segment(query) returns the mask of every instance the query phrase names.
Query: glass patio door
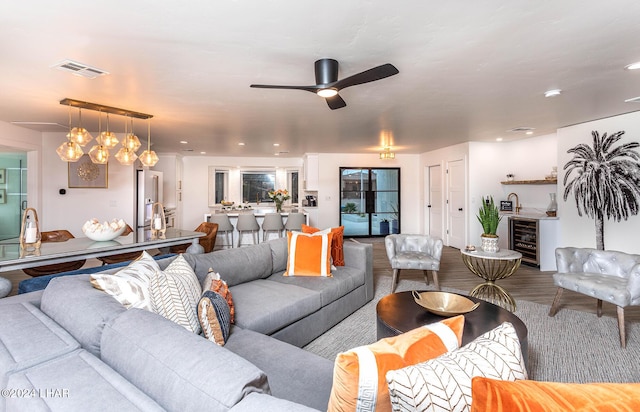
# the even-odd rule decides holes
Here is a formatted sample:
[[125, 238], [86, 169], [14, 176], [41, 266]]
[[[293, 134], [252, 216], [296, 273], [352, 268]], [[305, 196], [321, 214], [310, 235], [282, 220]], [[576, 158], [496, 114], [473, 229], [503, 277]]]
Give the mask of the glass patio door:
[[340, 168], [340, 224], [345, 227], [344, 235], [356, 237], [385, 236], [390, 233], [400, 233], [400, 168]]
[[22, 213], [26, 207], [27, 184], [26, 153], [0, 153], [0, 240], [19, 238]]

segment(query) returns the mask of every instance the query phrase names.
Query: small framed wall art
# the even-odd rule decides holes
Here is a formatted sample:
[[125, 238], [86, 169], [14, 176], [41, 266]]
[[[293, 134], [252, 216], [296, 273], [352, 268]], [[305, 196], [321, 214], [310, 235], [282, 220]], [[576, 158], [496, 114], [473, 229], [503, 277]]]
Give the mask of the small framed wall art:
[[0, 204], [5, 204], [6, 202], [6, 189], [0, 189]]
[[68, 162], [68, 188], [108, 188], [108, 164], [94, 164], [88, 154], [84, 154], [77, 162]]
[[2, 168], [1, 170], [0, 168], [0, 184], [5, 184], [6, 182], [6, 169]]
[[506, 201], [502, 200], [501, 202], [500, 200], [500, 211], [507, 211], [512, 212], [513, 210], [513, 202], [511, 201]]

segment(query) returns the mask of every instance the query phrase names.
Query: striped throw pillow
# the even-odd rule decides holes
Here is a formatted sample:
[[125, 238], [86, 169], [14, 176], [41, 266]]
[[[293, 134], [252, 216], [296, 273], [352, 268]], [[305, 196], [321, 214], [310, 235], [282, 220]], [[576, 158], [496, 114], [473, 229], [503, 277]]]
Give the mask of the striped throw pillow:
[[389, 371], [386, 376], [393, 411], [416, 411], [433, 412], [442, 410], [465, 412], [469, 411], [472, 401], [472, 378], [478, 376], [513, 381], [520, 379], [528, 379], [517, 334], [512, 324], [506, 322], [496, 328], [482, 335], [463, 347], [426, 362], [396, 370]]
[[230, 308], [225, 298], [218, 293], [208, 290], [203, 293], [197, 308], [198, 318], [205, 338], [221, 346], [225, 344], [229, 336], [231, 323]]
[[288, 254], [287, 269], [283, 276], [320, 276], [331, 277], [331, 247], [332, 237], [331, 228], [311, 234], [307, 234], [299, 232], [288, 232]]
[[328, 410], [332, 412], [343, 411], [374, 411], [378, 412], [391, 411], [391, 403], [385, 377], [387, 371], [401, 368], [431, 359], [459, 347], [464, 329], [464, 316], [461, 315], [415, 329], [397, 336], [382, 339], [375, 343], [338, 354], [335, 361], [333, 381]]
[[193, 270], [181, 254], [171, 262], [164, 271], [157, 270], [150, 280], [149, 285], [152, 311], [178, 324], [195, 333], [199, 334], [201, 330], [197, 314], [197, 306], [202, 293], [201, 286]]

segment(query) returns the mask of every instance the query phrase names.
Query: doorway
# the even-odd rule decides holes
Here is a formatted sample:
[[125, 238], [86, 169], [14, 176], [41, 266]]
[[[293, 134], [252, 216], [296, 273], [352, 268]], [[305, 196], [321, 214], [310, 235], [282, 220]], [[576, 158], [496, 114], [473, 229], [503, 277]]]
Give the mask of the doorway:
[[385, 236], [391, 233], [400, 233], [401, 228], [400, 185], [400, 168], [368, 168], [340, 167], [340, 224], [344, 226], [344, 236], [361, 237]]
[[22, 214], [26, 208], [27, 194], [27, 157], [26, 153], [0, 153], [0, 240], [14, 239], [19, 237]]

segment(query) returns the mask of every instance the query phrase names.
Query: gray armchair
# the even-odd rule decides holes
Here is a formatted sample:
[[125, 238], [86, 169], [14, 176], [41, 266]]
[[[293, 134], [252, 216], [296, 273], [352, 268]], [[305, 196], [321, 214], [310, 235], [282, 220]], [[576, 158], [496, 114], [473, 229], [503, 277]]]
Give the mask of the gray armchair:
[[556, 249], [557, 273], [553, 274], [554, 283], [558, 289], [548, 316], [554, 316], [558, 309], [562, 293], [566, 289], [597, 298], [597, 316], [601, 317], [603, 300], [616, 305], [621, 347], [626, 347], [626, 343], [624, 319], [624, 307], [629, 306], [635, 306], [640, 305], [640, 255], [634, 255], [616, 251], [604, 251], [595, 249], [567, 247]]
[[440, 289], [438, 278], [438, 273], [443, 246], [443, 241], [439, 238], [423, 235], [399, 234], [392, 234], [385, 237], [385, 244], [387, 255], [393, 271], [392, 287], [391, 294], [395, 291], [398, 281], [399, 274], [401, 269], [414, 269], [423, 270], [425, 281], [427, 285], [429, 284], [428, 275], [428, 270], [432, 271], [434, 284], [436, 289]]

